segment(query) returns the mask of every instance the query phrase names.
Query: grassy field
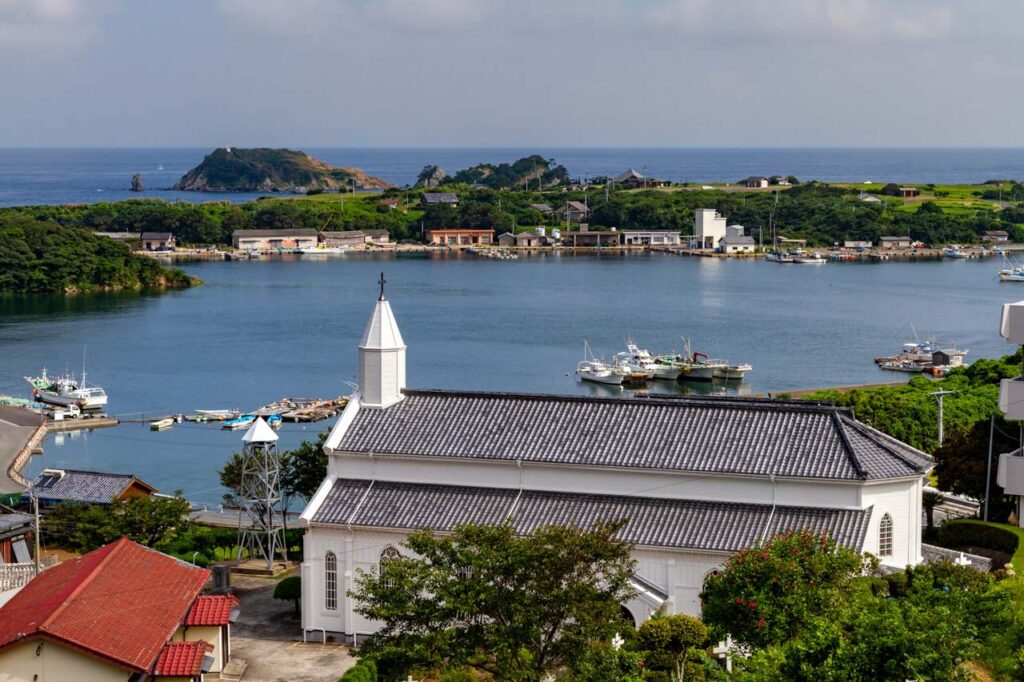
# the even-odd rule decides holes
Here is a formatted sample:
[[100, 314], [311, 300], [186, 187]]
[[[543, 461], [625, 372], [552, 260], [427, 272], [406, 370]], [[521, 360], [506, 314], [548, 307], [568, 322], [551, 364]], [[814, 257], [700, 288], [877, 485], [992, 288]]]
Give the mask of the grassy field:
[[945, 212], [955, 214], [973, 214], [980, 210], [993, 211], [1000, 209], [999, 202], [980, 198], [982, 191], [997, 187], [992, 185], [932, 185], [907, 184], [900, 186], [915, 187], [920, 191], [920, 195], [912, 199], [904, 199], [897, 197], [886, 197], [879, 194], [883, 187], [883, 183], [855, 184], [834, 183], [835, 186], [851, 188], [867, 193], [873, 194], [886, 201], [886, 205], [893, 210], [911, 212], [916, 210], [924, 202], [934, 202]]

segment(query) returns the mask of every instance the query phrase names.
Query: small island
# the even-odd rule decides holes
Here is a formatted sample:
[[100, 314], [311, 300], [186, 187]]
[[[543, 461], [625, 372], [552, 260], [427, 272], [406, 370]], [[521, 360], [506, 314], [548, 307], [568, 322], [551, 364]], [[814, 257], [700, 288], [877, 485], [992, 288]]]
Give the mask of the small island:
[[216, 149], [205, 157], [199, 165], [189, 171], [172, 187], [176, 190], [208, 192], [271, 192], [296, 193], [361, 190], [381, 190], [393, 187], [389, 182], [353, 167], [334, 167], [303, 152], [289, 149], [255, 148], [250, 149], [226, 147]]
[[19, 214], [7, 214], [0, 222], [0, 293], [59, 293], [72, 294], [97, 291], [185, 288], [202, 283], [199, 279], [192, 277], [177, 269], [168, 268], [151, 258], [134, 254], [128, 246], [80, 227], [59, 225], [45, 220], [36, 220]]

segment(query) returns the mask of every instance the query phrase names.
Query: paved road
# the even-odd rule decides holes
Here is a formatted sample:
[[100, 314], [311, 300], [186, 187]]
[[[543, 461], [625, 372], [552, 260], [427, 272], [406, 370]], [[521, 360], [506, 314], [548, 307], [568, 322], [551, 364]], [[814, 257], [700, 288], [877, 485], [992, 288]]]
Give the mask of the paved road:
[[0, 494], [23, 491], [25, 488], [7, 474], [11, 464], [20, 451], [26, 446], [38, 428], [42, 419], [40, 415], [25, 409], [7, 406], [0, 406]]

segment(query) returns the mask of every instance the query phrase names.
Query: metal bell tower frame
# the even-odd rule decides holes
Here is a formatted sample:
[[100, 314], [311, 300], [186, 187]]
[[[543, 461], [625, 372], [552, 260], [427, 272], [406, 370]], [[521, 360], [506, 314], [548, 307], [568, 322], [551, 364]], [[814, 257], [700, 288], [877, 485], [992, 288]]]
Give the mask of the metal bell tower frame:
[[285, 539], [283, 523], [274, 523], [275, 512], [280, 512], [283, 520], [284, 511], [281, 507], [280, 481], [280, 459], [277, 447], [278, 436], [261, 417], [257, 419], [243, 437], [242, 464], [240, 492], [242, 511], [239, 516], [238, 545], [237, 560], [241, 561], [243, 554], [248, 551], [250, 558], [264, 558], [268, 570], [273, 570], [273, 562], [279, 550], [283, 552], [285, 561], [287, 561], [287, 544]]

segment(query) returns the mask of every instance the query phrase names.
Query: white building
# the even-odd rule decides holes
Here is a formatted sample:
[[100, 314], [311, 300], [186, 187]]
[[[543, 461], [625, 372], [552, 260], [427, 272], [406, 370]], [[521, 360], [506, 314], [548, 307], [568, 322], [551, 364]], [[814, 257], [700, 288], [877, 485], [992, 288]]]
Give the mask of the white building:
[[727, 254], [754, 253], [756, 249], [756, 243], [753, 237], [745, 236], [734, 236], [730, 235], [722, 238], [719, 244], [719, 248], [721, 252]]
[[715, 249], [721, 239], [727, 235], [727, 221], [714, 209], [702, 209], [695, 210], [695, 248], [704, 249]]
[[681, 244], [681, 237], [679, 233], [674, 231], [627, 230], [621, 230], [622, 244], [629, 246], [646, 245], [677, 246]]
[[359, 347], [360, 387], [334, 425], [325, 446], [329, 459], [327, 476], [301, 516], [306, 528], [302, 569], [302, 626], [352, 637], [374, 633], [376, 625], [357, 614], [347, 595], [360, 571], [372, 571], [399, 552], [410, 529], [430, 528], [443, 533], [462, 523], [512, 523], [524, 534], [543, 524], [628, 519], [621, 535], [635, 545], [637, 596], [625, 605], [638, 623], [655, 612], [700, 614], [699, 595], [706, 577], [737, 551], [787, 529], [825, 530], [844, 545], [878, 555], [885, 566], [900, 567], [921, 562], [922, 478], [934, 463], [928, 456], [857, 421], [849, 410], [817, 403], [756, 399], [673, 397], [616, 398], [406, 389], [405, 346], [393, 312], [381, 293]]

